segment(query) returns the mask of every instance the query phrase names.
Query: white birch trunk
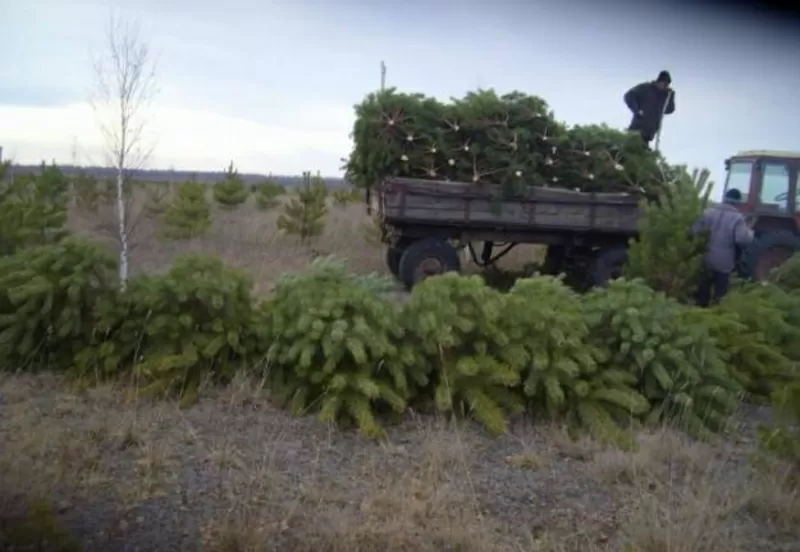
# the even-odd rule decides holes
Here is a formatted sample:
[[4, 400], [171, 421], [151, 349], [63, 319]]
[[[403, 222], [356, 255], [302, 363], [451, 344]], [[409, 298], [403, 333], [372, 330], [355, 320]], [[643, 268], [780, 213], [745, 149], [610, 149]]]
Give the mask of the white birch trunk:
[[125, 289], [128, 277], [128, 239], [126, 221], [126, 209], [124, 193], [124, 173], [122, 168], [118, 168], [117, 175], [117, 205], [119, 252], [119, 275], [120, 285], [123, 290]]

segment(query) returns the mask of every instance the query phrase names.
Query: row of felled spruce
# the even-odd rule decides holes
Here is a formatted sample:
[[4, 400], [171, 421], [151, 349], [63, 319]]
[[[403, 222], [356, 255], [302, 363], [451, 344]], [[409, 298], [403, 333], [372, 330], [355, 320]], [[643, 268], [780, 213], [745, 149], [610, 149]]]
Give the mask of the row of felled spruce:
[[165, 275], [134, 276], [120, 292], [114, 258], [93, 243], [70, 237], [58, 244], [28, 249], [0, 260], [0, 353], [9, 369], [51, 369], [94, 380], [133, 374], [149, 393], [180, 395], [184, 403], [192, 402], [203, 382], [226, 383], [243, 367], [266, 377], [273, 398], [299, 414], [316, 410], [325, 421], [354, 422], [364, 435], [381, 435], [380, 413], [402, 413], [409, 404], [435, 406], [439, 411], [470, 415], [492, 432], [504, 432], [509, 415], [522, 411], [567, 421], [574, 428], [586, 428], [597, 437], [626, 445], [632, 423], [670, 421], [701, 437], [722, 428], [744, 391], [768, 393], [770, 387], [792, 375], [791, 345], [797, 348], [797, 301], [774, 286], [737, 290], [720, 308], [707, 310], [685, 307], [637, 281], [616, 280], [608, 289], [578, 295], [555, 278], [541, 276], [519, 280], [508, 294], [489, 288], [480, 277], [444, 276], [427, 280], [415, 288], [407, 305], [384, 299], [379, 292], [393, 284], [380, 276], [352, 276], [337, 259], [318, 259], [306, 273], [282, 278], [270, 299], [255, 301], [248, 277], [212, 258], [191, 255], [179, 259]]

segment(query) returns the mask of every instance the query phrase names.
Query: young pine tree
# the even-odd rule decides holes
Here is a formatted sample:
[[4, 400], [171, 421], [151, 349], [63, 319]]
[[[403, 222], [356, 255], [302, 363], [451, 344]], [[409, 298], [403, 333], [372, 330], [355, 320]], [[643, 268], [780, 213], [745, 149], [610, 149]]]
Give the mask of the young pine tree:
[[253, 193], [255, 197], [256, 205], [258, 209], [264, 211], [272, 209], [279, 205], [278, 197], [286, 193], [285, 189], [281, 184], [269, 178], [253, 187]]
[[161, 238], [169, 240], [175, 240], [188, 239], [202, 235], [211, 225], [210, 209], [205, 196], [206, 188], [203, 184], [195, 181], [188, 181], [183, 183], [178, 187], [177, 194], [167, 207], [162, 217]]
[[324, 182], [320, 176], [312, 177], [310, 172], [304, 172], [301, 186], [285, 207], [277, 222], [278, 228], [286, 234], [299, 237], [301, 243], [305, 243], [309, 238], [319, 236], [324, 228], [324, 218], [328, 212], [326, 203], [327, 191]]
[[628, 251], [628, 261], [623, 274], [628, 278], [642, 278], [653, 289], [680, 300], [687, 300], [694, 291], [700, 273], [705, 246], [705, 236], [692, 237], [690, 231], [692, 223], [701, 215], [707, 204], [714, 183], [709, 180], [710, 171], [696, 169], [690, 174], [683, 166], [665, 169], [665, 183], [657, 201], [650, 203], [642, 202], [638, 237], [631, 242]]
[[154, 182], [145, 182], [142, 183], [146, 196], [146, 201], [144, 206], [144, 210], [148, 215], [157, 216], [163, 214], [169, 205], [169, 200], [171, 189], [170, 183]]
[[248, 196], [248, 191], [243, 180], [234, 166], [232, 160], [226, 171], [223, 179], [215, 184], [213, 189], [213, 193], [215, 201], [224, 207], [231, 208], [235, 208], [246, 201]]
[[[68, 234], [64, 227], [67, 217], [69, 179], [54, 165], [46, 166], [43, 162], [39, 173], [5, 178], [0, 177], [0, 255], [10, 255], [25, 247], [56, 243]], [[10, 172], [6, 166], [5, 172]]]

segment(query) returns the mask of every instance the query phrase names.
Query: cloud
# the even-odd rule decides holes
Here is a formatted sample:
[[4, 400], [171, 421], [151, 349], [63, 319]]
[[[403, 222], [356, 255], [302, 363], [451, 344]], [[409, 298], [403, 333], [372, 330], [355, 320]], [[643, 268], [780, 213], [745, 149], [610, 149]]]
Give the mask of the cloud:
[[[241, 170], [249, 172], [299, 173], [305, 170], [319, 170], [325, 174], [340, 174], [340, 159], [349, 153], [351, 142], [348, 137], [352, 121], [352, 109], [348, 106], [310, 106], [298, 112], [284, 112], [279, 122], [269, 124], [223, 115], [210, 111], [171, 106], [157, 105], [148, 111], [145, 142], [155, 147], [149, 166], [210, 170], [220, 170], [232, 159]], [[5, 146], [6, 157], [14, 156], [19, 163], [33, 163], [53, 159], [61, 163], [72, 163], [73, 151], [77, 145], [78, 161], [84, 163], [102, 163], [104, 159], [102, 134], [99, 129], [97, 116], [86, 102], [56, 107], [0, 106], [0, 118], [3, 122], [0, 137], [0, 144]], [[312, 159], [316, 166], [307, 166]]]

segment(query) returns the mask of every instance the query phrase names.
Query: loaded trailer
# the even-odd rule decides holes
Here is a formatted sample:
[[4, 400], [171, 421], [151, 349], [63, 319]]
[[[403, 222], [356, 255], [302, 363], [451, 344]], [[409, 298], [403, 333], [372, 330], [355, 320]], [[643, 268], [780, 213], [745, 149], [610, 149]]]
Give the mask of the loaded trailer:
[[[544, 271], [550, 273], [581, 271], [588, 286], [602, 285], [618, 275], [627, 258], [627, 243], [637, 232], [640, 196], [624, 193], [588, 193], [556, 188], [531, 187], [521, 194], [512, 196], [504, 195], [499, 187], [477, 187], [472, 183], [391, 177], [383, 180], [377, 188], [377, 212], [387, 249], [386, 260], [391, 271], [408, 290], [423, 279], [432, 275], [461, 270], [459, 250], [465, 247], [479, 266], [490, 266], [518, 244], [540, 244], [548, 247]], [[476, 255], [473, 242], [484, 242], [481, 256]]]

